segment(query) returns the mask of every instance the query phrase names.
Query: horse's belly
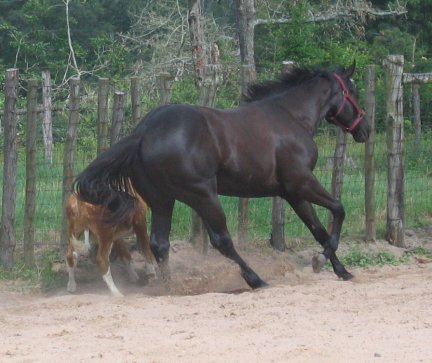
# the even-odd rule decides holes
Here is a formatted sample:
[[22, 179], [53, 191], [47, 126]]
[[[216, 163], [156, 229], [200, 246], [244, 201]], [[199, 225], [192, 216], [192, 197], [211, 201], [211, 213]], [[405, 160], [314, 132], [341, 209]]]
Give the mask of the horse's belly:
[[273, 196], [278, 195], [280, 189], [278, 184], [268, 181], [260, 180], [251, 177], [250, 179], [244, 178], [234, 178], [218, 177], [218, 194], [222, 195], [231, 196], [235, 196], [247, 198], [260, 197]]

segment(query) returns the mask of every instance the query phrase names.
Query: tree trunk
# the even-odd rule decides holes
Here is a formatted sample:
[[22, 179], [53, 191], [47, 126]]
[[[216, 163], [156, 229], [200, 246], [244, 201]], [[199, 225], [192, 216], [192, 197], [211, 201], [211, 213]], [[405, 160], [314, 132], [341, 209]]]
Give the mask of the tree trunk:
[[[202, 7], [201, 0], [189, 0], [189, 16], [188, 18], [190, 33], [192, 57], [195, 73], [195, 77], [196, 85], [198, 86], [200, 95], [199, 104], [201, 105], [208, 106], [213, 102], [210, 98], [210, 94], [211, 85], [208, 83], [211, 82], [208, 74], [204, 74], [210, 72], [207, 68], [207, 57], [205, 47], [205, 36], [203, 28], [204, 19], [202, 13]], [[208, 236], [202, 220], [194, 210], [191, 210], [191, 236], [190, 240], [194, 247], [202, 253], [206, 254], [208, 250]]]
[[120, 138], [121, 129], [124, 121], [124, 96], [125, 96], [124, 92], [120, 92], [116, 91], [114, 95], [113, 109], [112, 116], [111, 139], [111, 145], [115, 144]]
[[50, 72], [47, 70], [42, 70], [42, 85], [43, 107], [43, 118], [42, 127], [43, 139], [45, 151], [45, 159], [48, 164], [52, 167], [53, 157], [53, 144], [52, 121], [52, 105], [51, 88], [52, 90]]
[[98, 155], [107, 149], [109, 144], [108, 141], [108, 114], [109, 82], [109, 78], [100, 78], [98, 84], [98, 104], [97, 125], [98, 129], [97, 152]]
[[130, 82], [131, 80], [131, 97], [132, 117], [133, 125], [135, 125], [140, 121], [141, 117], [141, 90], [138, 77], [131, 77]]
[[204, 18], [202, 14], [202, 0], [189, 0], [189, 15], [188, 19], [190, 30], [190, 35], [192, 51], [192, 57], [195, 73], [196, 84], [200, 87], [204, 77], [204, 70], [207, 63], [206, 45], [205, 40], [204, 27]]
[[[64, 152], [63, 177], [63, 206], [65, 206], [68, 198], [72, 190], [72, 186], [74, 175], [74, 166], [76, 142], [79, 118], [80, 96], [80, 80], [77, 78], [72, 78], [70, 81], [69, 115], [69, 120], [65, 143]], [[63, 217], [62, 232], [60, 246], [62, 252], [66, 252], [67, 242], [67, 232], [66, 234], [67, 222], [63, 207]]]
[[[239, 37], [240, 46], [241, 68], [241, 76], [242, 92], [245, 91], [250, 83], [256, 80], [256, 72], [254, 58], [254, 31], [255, 9], [254, 0], [237, 0], [237, 17]], [[240, 198], [238, 205], [238, 238], [239, 244], [243, 244], [247, 241], [248, 221], [248, 199]]]

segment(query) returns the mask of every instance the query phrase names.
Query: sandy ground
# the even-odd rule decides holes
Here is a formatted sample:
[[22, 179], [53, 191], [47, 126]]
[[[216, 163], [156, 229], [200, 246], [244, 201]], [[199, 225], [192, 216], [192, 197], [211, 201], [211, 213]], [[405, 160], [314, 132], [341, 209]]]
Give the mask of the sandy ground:
[[270, 284], [269, 288], [253, 291], [249, 290], [239, 275], [237, 267], [212, 250], [204, 260], [184, 243], [178, 243], [171, 254], [172, 282], [170, 293], [160, 281], [154, 280], [144, 286], [133, 286], [124, 279], [121, 265], [114, 264], [112, 276], [126, 296], [122, 298], [111, 297], [95, 269], [81, 269], [77, 274], [78, 292], [71, 296], [63, 288], [48, 295], [37, 292], [21, 292], [3, 282], [0, 286], [0, 362], [147, 362], [375, 362], [432, 362], [432, 264], [429, 260], [415, 259], [407, 265], [352, 270], [356, 277], [352, 282], [339, 281], [331, 270], [315, 274], [311, 270], [308, 253], [294, 259], [287, 253], [275, 253], [270, 250], [243, 251], [242, 254], [252, 267]]

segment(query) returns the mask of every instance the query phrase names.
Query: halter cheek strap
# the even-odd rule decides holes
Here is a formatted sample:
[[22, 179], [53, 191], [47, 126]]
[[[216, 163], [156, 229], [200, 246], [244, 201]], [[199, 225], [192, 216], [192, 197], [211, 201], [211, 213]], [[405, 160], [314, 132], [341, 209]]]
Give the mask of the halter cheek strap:
[[[334, 76], [338, 82], [342, 90], [343, 99], [342, 103], [339, 107], [335, 115], [329, 117], [329, 121], [330, 120], [339, 127], [346, 132], [352, 132], [362, 119], [365, 113], [365, 112], [358, 104], [356, 100], [350, 93], [343, 79], [337, 74], [333, 72], [333, 76]], [[346, 126], [337, 120], [337, 116], [343, 111], [347, 102], [351, 103], [352, 106], [357, 113], [357, 117], [349, 127]]]

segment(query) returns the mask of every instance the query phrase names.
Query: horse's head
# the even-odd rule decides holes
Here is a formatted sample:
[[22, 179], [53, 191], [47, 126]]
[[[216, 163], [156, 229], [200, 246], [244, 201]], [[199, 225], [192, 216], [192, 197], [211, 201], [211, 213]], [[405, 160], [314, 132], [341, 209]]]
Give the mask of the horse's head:
[[336, 125], [343, 129], [346, 132], [350, 132], [356, 142], [364, 142], [368, 139], [370, 132], [370, 127], [365, 117], [364, 118], [365, 112], [359, 105], [357, 99], [357, 94], [351, 78], [355, 70], [355, 60], [352, 65], [347, 69], [343, 71], [333, 72], [332, 74], [334, 81], [333, 89], [335, 90], [330, 102], [330, 108], [326, 116], [327, 121]]

